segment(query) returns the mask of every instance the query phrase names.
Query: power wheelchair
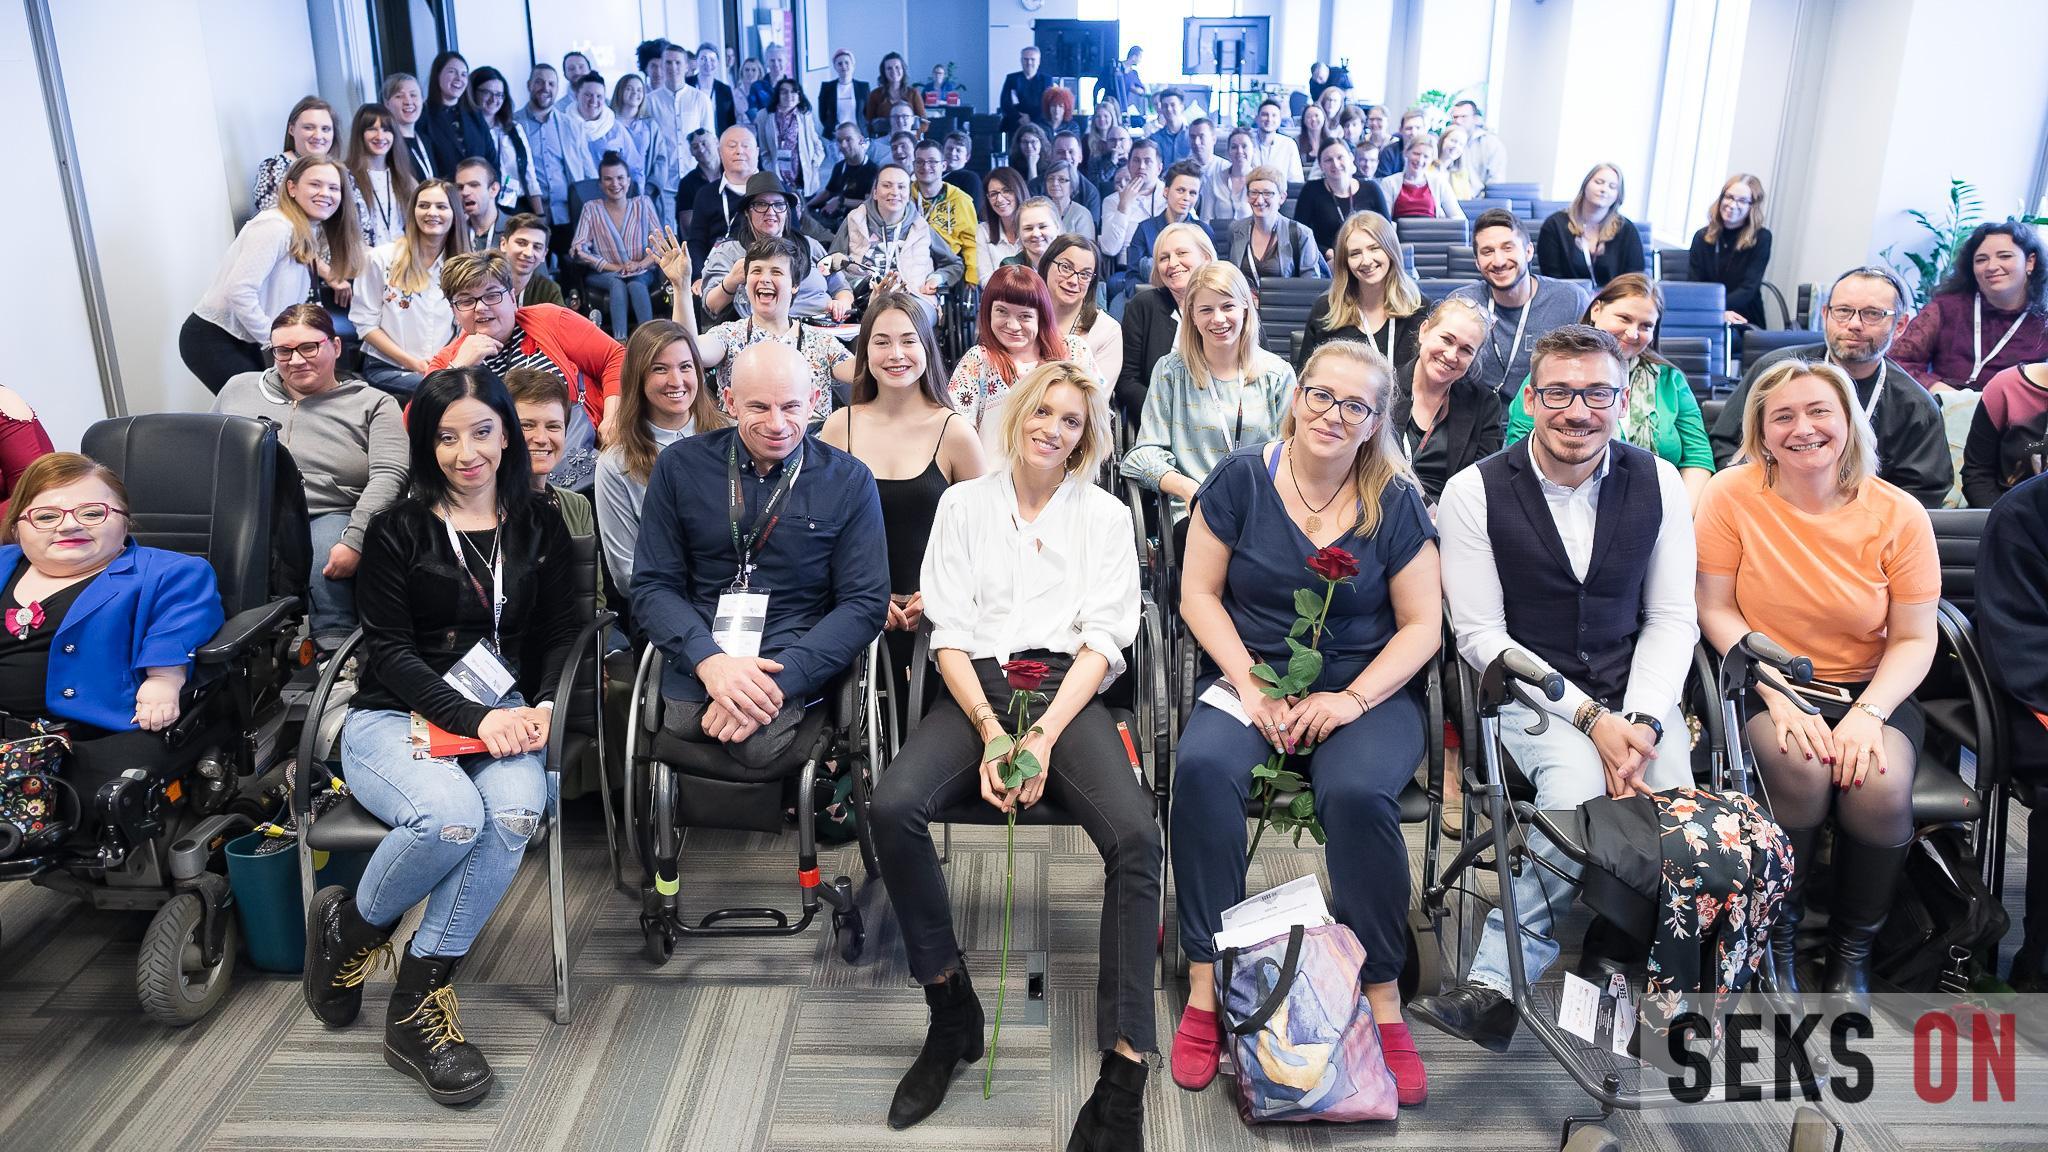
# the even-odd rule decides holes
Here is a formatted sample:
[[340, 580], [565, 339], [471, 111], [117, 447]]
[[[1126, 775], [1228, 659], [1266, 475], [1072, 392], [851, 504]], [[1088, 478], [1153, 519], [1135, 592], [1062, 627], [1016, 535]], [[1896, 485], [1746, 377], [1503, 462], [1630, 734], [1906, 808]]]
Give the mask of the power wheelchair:
[[129, 534], [136, 544], [203, 556], [214, 568], [226, 621], [213, 638], [194, 651], [194, 670], [182, 694], [180, 718], [163, 736], [173, 768], [159, 777], [134, 769], [77, 804], [94, 806], [101, 830], [95, 843], [59, 843], [0, 863], [0, 880], [25, 879], [103, 910], [153, 912], [136, 960], [136, 994], [145, 1014], [170, 1026], [187, 1026], [206, 1016], [224, 997], [236, 963], [239, 930], [221, 850], [229, 840], [268, 818], [297, 712], [286, 697], [311, 565], [308, 519], [299, 472], [269, 423], [213, 414], [156, 414], [103, 421], [86, 430], [82, 452], [120, 474], [130, 495]]

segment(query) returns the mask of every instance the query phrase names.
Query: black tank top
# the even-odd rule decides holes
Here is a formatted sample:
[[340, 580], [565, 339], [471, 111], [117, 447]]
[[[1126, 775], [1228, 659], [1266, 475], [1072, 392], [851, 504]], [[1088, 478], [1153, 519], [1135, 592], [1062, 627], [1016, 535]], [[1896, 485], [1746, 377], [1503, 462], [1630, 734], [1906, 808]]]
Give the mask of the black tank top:
[[[919, 591], [921, 563], [932, 531], [939, 502], [949, 483], [937, 462], [946, 431], [955, 413], [949, 413], [927, 467], [915, 477], [903, 480], [876, 479], [887, 543], [891, 593], [907, 595]], [[848, 449], [852, 451], [854, 408], [848, 408]]]
[[4, 620], [0, 620], [0, 712], [26, 720], [47, 716], [47, 667], [53, 639], [75, 600], [97, 577], [79, 581], [53, 593], [41, 600], [41, 619], [33, 624], [25, 611], [32, 607], [17, 600], [17, 586], [30, 567], [25, 558], [8, 578], [0, 595], [0, 610], [4, 610]]

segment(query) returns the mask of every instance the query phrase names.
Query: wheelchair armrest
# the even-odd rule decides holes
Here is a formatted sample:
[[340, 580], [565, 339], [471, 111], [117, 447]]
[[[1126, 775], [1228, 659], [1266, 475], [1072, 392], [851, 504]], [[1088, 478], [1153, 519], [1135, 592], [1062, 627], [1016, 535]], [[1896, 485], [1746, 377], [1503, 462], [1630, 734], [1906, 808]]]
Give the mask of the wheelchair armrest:
[[[556, 712], [551, 718], [545, 764], [548, 771], [559, 772], [563, 769], [562, 756], [569, 727], [567, 710], [573, 700], [576, 678], [599, 642], [605, 628], [617, 619], [616, 613], [601, 610], [591, 622], [585, 625], [572, 643], [556, 682], [553, 696]], [[602, 713], [602, 693], [598, 692], [594, 705]], [[601, 714], [596, 720], [600, 725], [603, 721]]]
[[283, 597], [260, 606], [243, 611], [228, 619], [212, 638], [195, 650], [193, 659], [200, 664], [220, 664], [228, 662], [239, 655], [254, 641], [278, 630], [300, 603], [295, 597]]
[[295, 821], [302, 829], [310, 806], [312, 774], [321, 760], [319, 741], [322, 716], [344, 666], [362, 644], [365, 632], [358, 626], [343, 642], [328, 659], [305, 706], [295, 770], [291, 774], [290, 810]]

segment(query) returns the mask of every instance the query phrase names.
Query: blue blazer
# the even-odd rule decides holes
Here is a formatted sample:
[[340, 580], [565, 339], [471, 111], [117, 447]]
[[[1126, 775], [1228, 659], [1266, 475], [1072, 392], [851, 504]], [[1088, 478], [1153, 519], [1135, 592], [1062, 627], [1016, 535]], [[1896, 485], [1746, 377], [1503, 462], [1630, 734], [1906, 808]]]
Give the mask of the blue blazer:
[[[122, 553], [81, 591], [53, 637], [46, 677], [46, 704], [51, 716], [117, 731], [134, 730], [135, 695], [147, 668], [189, 665], [194, 650], [213, 636], [225, 622], [214, 571], [204, 559], [129, 543]], [[25, 560], [21, 547], [11, 544], [0, 547], [0, 581], [8, 580]]]

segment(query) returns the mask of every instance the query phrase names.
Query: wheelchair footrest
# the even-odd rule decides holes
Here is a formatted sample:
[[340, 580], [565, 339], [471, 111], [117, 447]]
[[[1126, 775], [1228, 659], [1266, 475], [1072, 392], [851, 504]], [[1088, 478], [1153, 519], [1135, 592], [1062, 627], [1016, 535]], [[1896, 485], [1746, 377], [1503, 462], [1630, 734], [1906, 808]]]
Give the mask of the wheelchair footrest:
[[807, 930], [815, 918], [817, 909], [813, 906], [805, 909], [799, 917], [793, 920], [782, 910], [763, 907], [739, 907], [719, 909], [709, 912], [693, 923], [671, 910], [665, 910], [662, 916], [666, 927], [675, 935], [720, 936], [794, 936]]

